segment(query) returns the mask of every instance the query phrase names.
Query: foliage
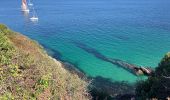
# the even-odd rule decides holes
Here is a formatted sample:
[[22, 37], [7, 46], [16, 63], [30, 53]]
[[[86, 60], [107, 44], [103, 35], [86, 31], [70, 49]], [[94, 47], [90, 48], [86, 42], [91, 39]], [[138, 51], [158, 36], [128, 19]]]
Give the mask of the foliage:
[[149, 80], [139, 82], [137, 86], [136, 92], [139, 100], [140, 99], [142, 100], [148, 98], [152, 98], [165, 99], [170, 96], [170, 53], [167, 53], [161, 61], [159, 65], [156, 69], [155, 71], [155, 75], [152, 76], [147, 79]]
[[51, 99], [58, 100], [62, 99], [77, 100], [85, 100], [89, 99], [89, 95], [87, 89], [87, 85], [89, 84], [82, 79], [81, 79], [75, 74], [73, 74], [64, 69], [63, 65], [59, 62], [48, 56], [46, 53], [38, 43], [29, 39], [26, 37], [18, 33], [12, 31], [5, 26], [0, 24], [0, 100], [34, 100], [47, 100]]
[[0, 97], [0, 100], [14, 100], [14, 96], [12, 96], [12, 94], [8, 92], [6, 93]]
[[14, 54], [14, 49], [12, 45], [10, 43], [7, 37], [6, 38], [4, 33], [1, 32], [3, 31], [0, 31], [0, 63], [3, 64], [9, 64], [12, 57], [13, 52]]

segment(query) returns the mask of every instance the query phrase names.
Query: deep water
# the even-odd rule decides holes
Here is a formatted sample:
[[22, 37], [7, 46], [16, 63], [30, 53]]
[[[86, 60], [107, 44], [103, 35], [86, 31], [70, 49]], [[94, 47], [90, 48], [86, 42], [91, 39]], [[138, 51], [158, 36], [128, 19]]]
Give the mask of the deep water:
[[141, 77], [138, 78], [134, 75], [128, 71], [106, 60], [108, 58], [117, 59], [141, 66], [149, 66], [155, 68], [158, 64], [161, 58], [166, 52], [170, 51], [170, 1], [168, 0], [37, 0], [33, 1], [39, 18], [39, 22], [31, 22], [28, 17], [32, 16], [32, 12], [28, 15], [24, 15], [21, 11], [20, 7], [21, 5], [21, 0], [0, 0], [0, 23], [4, 23], [14, 30], [20, 32], [37, 41], [41, 44], [47, 49], [49, 54], [53, 55], [57, 59], [69, 62], [76, 65], [78, 69], [79, 69], [87, 74], [85, 75], [96, 78], [99, 77], [109, 79], [115, 82], [127, 81], [133, 84], [137, 80], [141, 79]]

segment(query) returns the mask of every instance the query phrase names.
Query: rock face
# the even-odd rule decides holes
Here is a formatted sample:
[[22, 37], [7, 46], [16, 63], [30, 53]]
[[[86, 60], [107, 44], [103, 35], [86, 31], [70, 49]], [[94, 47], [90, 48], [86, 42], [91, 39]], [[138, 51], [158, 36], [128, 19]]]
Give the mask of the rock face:
[[65, 69], [63, 64], [56, 60], [55, 60], [47, 55], [47, 54], [39, 44], [18, 33], [12, 31], [5, 26], [0, 24], [0, 100], [5, 100], [9, 99], [11, 100], [15, 99], [20, 100], [26, 99], [27, 100], [31, 100], [35, 99], [42, 100], [47, 100], [51, 99], [56, 100], [86, 100], [90, 99], [90, 96], [87, 89], [88, 83], [85, 81], [79, 78], [77, 74], [71, 73]]
[[139, 67], [136, 72], [137, 75], [143, 75], [150, 76], [154, 74], [154, 72], [151, 68], [147, 67]]

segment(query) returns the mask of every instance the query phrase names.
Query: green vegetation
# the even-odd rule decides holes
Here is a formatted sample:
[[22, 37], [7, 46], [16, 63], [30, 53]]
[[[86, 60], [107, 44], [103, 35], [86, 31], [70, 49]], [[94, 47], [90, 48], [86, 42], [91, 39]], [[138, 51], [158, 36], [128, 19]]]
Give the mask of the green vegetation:
[[170, 53], [167, 53], [162, 60], [157, 68], [156, 67], [155, 73], [154, 75], [148, 78], [148, 80], [139, 82], [136, 90], [138, 99], [142, 100], [146, 100], [146, 98], [152, 99], [150, 98], [155, 98], [159, 99], [164, 100], [168, 97], [170, 97]]
[[48, 56], [47, 54], [38, 43], [37, 43], [18, 33], [14, 32], [9, 29], [4, 25], [0, 24], [0, 100], [50, 100], [85, 100], [90, 99], [90, 97], [87, 90], [88, 83], [81, 79], [75, 74], [73, 74], [64, 69], [62, 64]]

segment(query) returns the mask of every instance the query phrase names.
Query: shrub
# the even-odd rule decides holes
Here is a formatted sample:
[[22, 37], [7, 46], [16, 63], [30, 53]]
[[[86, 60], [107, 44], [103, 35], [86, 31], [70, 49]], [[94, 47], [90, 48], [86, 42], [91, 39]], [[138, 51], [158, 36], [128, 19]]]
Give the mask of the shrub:
[[142, 99], [141, 100], [149, 98], [150, 99], [152, 98], [165, 99], [170, 96], [170, 53], [167, 53], [161, 61], [159, 65], [156, 69], [155, 71], [155, 75], [154, 75], [150, 77], [145, 81], [143, 81], [139, 82], [136, 89], [136, 93], [138, 97], [138, 99]]

